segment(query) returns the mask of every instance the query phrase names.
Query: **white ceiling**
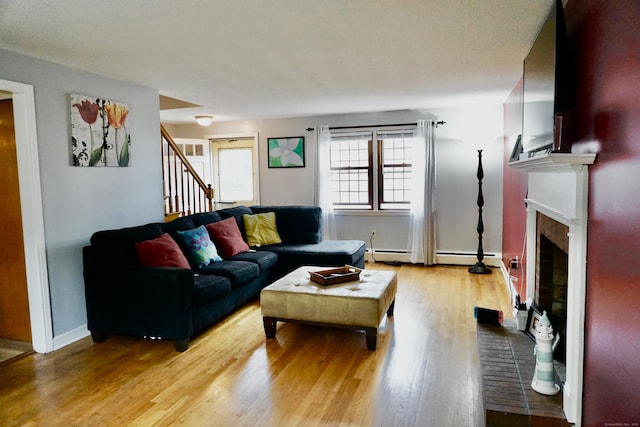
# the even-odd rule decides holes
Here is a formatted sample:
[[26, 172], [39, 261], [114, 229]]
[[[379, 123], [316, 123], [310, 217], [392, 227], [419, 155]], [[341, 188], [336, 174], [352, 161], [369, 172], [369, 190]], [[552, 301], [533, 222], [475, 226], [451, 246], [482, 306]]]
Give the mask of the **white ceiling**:
[[84, 0], [0, 0], [0, 47], [102, 75], [155, 88], [162, 95], [201, 105], [203, 107], [161, 111], [161, 121], [168, 123], [191, 123], [195, 114], [212, 114], [218, 121], [443, 107], [482, 102], [503, 102], [520, 77], [523, 61], [554, 0], [135, 0], [88, 1]]

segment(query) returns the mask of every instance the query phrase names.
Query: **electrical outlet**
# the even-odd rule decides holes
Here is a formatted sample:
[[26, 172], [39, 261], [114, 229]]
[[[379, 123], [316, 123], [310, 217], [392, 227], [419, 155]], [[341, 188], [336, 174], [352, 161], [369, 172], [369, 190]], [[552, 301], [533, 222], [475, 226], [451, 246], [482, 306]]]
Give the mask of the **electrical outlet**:
[[371, 239], [374, 239], [376, 236], [376, 230], [372, 230], [370, 236]]

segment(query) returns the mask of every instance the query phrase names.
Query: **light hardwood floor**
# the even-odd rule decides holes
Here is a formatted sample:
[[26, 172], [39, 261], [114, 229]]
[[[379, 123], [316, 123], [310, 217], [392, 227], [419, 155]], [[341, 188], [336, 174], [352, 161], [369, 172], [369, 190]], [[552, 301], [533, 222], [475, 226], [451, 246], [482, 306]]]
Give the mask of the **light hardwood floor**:
[[279, 323], [275, 339], [265, 340], [258, 301], [248, 304], [194, 339], [186, 353], [176, 353], [171, 342], [113, 336], [99, 345], [87, 338], [47, 355], [33, 354], [0, 368], [0, 425], [95, 426], [129, 425], [246, 426], [484, 426], [473, 306], [501, 309], [510, 316], [508, 292], [498, 268], [490, 275], [472, 275], [463, 267], [394, 267], [378, 264], [367, 264], [366, 268], [397, 270], [399, 280], [394, 317], [382, 321], [376, 352], [367, 351], [363, 332]]
[[0, 367], [4, 364], [9, 363], [18, 358], [33, 352], [32, 344], [31, 343], [7, 339], [0, 338]]

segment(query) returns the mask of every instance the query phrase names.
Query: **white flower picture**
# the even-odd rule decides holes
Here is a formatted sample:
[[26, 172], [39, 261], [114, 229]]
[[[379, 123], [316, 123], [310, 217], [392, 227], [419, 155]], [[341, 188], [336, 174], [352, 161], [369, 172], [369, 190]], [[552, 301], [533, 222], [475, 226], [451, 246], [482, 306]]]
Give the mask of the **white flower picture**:
[[271, 168], [279, 168], [304, 167], [304, 137], [287, 137], [285, 138], [268, 138], [268, 166]]

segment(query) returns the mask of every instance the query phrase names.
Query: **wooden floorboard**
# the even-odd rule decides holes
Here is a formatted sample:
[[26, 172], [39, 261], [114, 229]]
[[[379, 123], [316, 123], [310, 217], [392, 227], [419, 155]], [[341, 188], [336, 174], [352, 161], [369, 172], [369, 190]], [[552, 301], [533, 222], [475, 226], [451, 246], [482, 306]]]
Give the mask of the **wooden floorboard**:
[[27, 342], [12, 340], [8, 339], [0, 338], [0, 366], [14, 361], [29, 354], [33, 353], [33, 348], [31, 343]]
[[194, 339], [186, 353], [175, 353], [172, 342], [113, 336], [99, 345], [86, 338], [48, 355], [33, 354], [0, 368], [0, 426], [44, 425], [53, 426], [97, 425], [104, 426], [131, 425], [246, 426], [484, 426], [474, 306], [501, 309], [509, 316], [509, 297], [499, 269], [488, 275], [472, 275], [463, 267], [426, 267], [367, 264], [366, 268], [396, 270], [399, 278], [394, 316], [381, 322], [376, 352], [367, 351], [364, 333], [351, 330], [279, 323], [276, 338], [265, 340], [258, 300], [248, 304]]

